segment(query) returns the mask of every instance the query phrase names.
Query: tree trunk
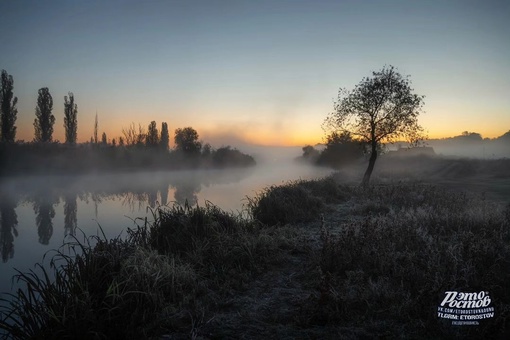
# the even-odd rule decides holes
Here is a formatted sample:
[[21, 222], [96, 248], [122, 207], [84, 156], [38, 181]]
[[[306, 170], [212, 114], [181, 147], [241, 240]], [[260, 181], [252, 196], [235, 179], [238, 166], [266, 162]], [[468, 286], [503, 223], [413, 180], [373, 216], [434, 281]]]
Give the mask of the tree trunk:
[[371, 154], [368, 167], [364, 175], [362, 182], [362, 186], [365, 188], [368, 186], [371, 175], [374, 168], [377, 157], [377, 142], [372, 142], [371, 145], [372, 147]]

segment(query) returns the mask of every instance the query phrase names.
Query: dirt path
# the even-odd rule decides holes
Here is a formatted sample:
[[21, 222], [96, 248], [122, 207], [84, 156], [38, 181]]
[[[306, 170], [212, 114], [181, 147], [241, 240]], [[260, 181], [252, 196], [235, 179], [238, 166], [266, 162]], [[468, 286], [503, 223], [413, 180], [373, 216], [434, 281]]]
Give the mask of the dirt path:
[[[320, 270], [317, 263], [318, 254], [321, 244], [320, 239], [321, 221], [319, 221], [297, 226], [301, 239], [300, 249], [293, 249], [286, 252], [281, 260], [258, 276], [242, 291], [238, 292], [219, 306], [217, 314], [199, 329], [197, 339], [310, 339], [339, 338], [340, 328], [310, 327], [306, 325], [310, 317], [309, 308], [318, 293], [315, 288], [320, 280]], [[325, 224], [333, 227], [333, 232], [338, 232], [339, 222], [343, 220], [347, 209], [345, 205], [334, 206], [325, 216]], [[349, 336], [350, 331], [342, 332], [342, 337]]]

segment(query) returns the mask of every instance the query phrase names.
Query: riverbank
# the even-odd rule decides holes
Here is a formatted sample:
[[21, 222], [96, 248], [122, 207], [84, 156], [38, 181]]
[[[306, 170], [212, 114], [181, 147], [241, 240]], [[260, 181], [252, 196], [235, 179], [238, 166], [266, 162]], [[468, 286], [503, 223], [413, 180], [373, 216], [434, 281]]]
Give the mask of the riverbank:
[[[65, 264], [56, 271], [56, 284], [50, 284], [41, 273], [24, 275], [19, 278], [29, 284], [28, 295], [18, 295], [19, 309], [12, 307], [3, 310], [23, 314], [24, 322], [11, 330], [19, 338], [60, 334], [73, 337], [85, 334], [117, 338], [160, 338], [166, 335], [172, 338], [371, 338], [376, 337], [405, 338], [504, 337], [509, 326], [510, 292], [506, 289], [510, 280], [510, 209], [472, 194], [448, 191], [438, 187], [412, 182], [389, 183], [362, 190], [358, 186], [339, 185], [340, 179], [334, 176], [322, 180], [294, 182], [268, 188], [249, 201], [244, 215], [227, 213], [211, 205], [203, 207], [172, 207], [155, 210], [155, 224], [143, 223], [124, 240], [97, 238], [89, 245], [76, 245], [81, 255], [75, 260], [61, 252], [53, 259]], [[448, 290], [463, 292], [488, 292], [496, 315], [474, 326], [453, 326], [451, 320], [438, 318], [438, 308]], [[29, 300], [31, 292], [45, 297], [39, 304]]]
[[224, 146], [217, 149], [209, 147], [188, 152], [180, 150], [170, 150], [166, 148], [150, 147], [143, 145], [119, 146], [107, 144], [83, 144], [71, 145], [56, 143], [20, 143], [0, 143], [0, 158], [2, 162], [0, 169], [0, 176], [55, 175], [77, 175], [95, 173], [119, 173], [147, 171], [158, 171], [204, 169], [218, 169], [251, 167], [257, 165], [253, 157], [229, 146]]

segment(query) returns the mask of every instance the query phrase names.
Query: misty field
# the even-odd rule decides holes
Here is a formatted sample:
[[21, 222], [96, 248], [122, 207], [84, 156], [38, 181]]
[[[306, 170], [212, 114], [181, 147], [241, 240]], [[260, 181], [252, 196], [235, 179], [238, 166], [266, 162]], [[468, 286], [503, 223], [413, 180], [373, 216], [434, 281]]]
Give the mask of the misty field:
[[[6, 329], [14, 339], [55, 337], [124, 339], [157, 338], [167, 334], [173, 338], [345, 338], [349, 339], [368, 338], [504, 338], [510, 334], [510, 292], [507, 288], [510, 281], [510, 206], [493, 202], [480, 195], [412, 181], [378, 183], [367, 189], [339, 183], [344, 180], [337, 174], [321, 180], [291, 182], [281, 186], [273, 186], [246, 200], [246, 210], [240, 214], [226, 213], [213, 205], [160, 207], [154, 211], [155, 223], [142, 223], [124, 239], [107, 239], [100, 236], [75, 244], [78, 256], [73, 257], [61, 250], [52, 259], [54, 266], [52, 271], [44, 271], [41, 266], [31, 273], [20, 273], [18, 279], [25, 284], [27, 290], [17, 292], [10, 303], [3, 301], [1, 327]], [[490, 294], [496, 315], [475, 326], [452, 326], [451, 321], [438, 318], [437, 309], [447, 291], [475, 292], [484, 291]]]

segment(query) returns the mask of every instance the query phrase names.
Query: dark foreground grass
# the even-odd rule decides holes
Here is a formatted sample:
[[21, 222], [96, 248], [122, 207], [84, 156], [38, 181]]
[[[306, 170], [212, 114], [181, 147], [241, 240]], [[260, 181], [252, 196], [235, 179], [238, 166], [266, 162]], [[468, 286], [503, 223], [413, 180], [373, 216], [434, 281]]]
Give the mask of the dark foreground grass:
[[[510, 332], [510, 225], [506, 209], [485, 200], [462, 193], [454, 193], [430, 186], [415, 184], [400, 184], [360, 190], [353, 197], [353, 214], [359, 216], [339, 225], [324, 226], [321, 237], [323, 244], [318, 260], [322, 279], [318, 285], [318, 294], [315, 301], [315, 309], [308, 320], [311, 324], [344, 324], [369, 329], [374, 334], [387, 336], [391, 338], [507, 338]], [[451, 321], [441, 320], [437, 318], [437, 308], [445, 296], [445, 291], [472, 292], [489, 292], [495, 312], [495, 318], [480, 321], [480, 326], [452, 326]], [[335, 236], [328, 228], [335, 229], [339, 232]]]
[[[54, 257], [49, 270], [40, 265], [37, 271], [18, 274], [17, 279], [26, 286], [3, 302], [0, 327], [6, 329], [14, 339], [40, 338], [135, 339], [157, 338], [166, 334], [173, 338], [276, 337], [301, 338], [403, 338], [407, 339], [506, 338], [510, 332], [510, 206], [503, 207], [465, 193], [451, 192], [432, 186], [414, 183], [398, 183], [364, 189], [339, 185], [331, 177], [323, 180], [293, 182], [287, 185], [268, 188], [248, 203], [249, 217], [224, 212], [210, 203], [203, 207], [176, 206], [157, 209], [154, 224], [145, 223], [129, 233], [126, 239], [91, 238], [91, 242], [75, 243], [76, 255], [70, 256], [59, 250]], [[480, 321], [480, 326], [452, 326], [451, 322], [437, 318], [437, 308], [448, 290], [463, 292], [488, 292], [495, 310], [495, 318]], [[279, 334], [265, 333], [261, 329], [269, 329]]]
[[267, 265], [278, 261], [278, 253], [292, 243], [292, 235], [264, 228], [257, 224], [208, 204], [204, 207], [178, 206], [160, 208], [155, 213], [156, 221], [152, 224], [145, 223], [134, 230], [130, 230], [125, 240], [94, 237], [83, 243], [77, 242], [73, 245], [77, 250], [72, 256], [59, 249], [52, 259], [50, 269], [39, 264], [36, 271], [18, 274], [15, 279], [25, 286], [3, 301], [1, 313], [0, 328], [9, 331], [9, 338], [20, 339], [34, 338], [43, 339], [143, 339], [171, 333], [193, 335], [204, 322], [204, 315], [210, 315], [218, 301], [233, 289], [242, 289], [243, 284]]

